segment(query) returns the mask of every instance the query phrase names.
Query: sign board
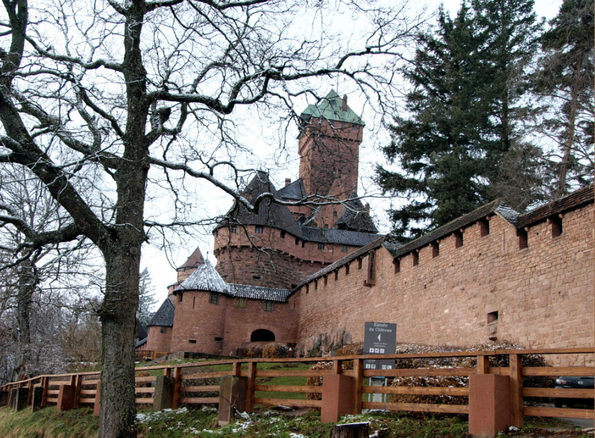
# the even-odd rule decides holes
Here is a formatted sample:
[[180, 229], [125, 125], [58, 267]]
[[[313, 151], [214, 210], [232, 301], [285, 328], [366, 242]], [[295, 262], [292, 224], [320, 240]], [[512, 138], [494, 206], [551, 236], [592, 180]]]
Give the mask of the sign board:
[[[391, 323], [365, 322], [364, 354], [394, 354], [396, 351], [396, 334], [397, 328], [396, 324]], [[364, 369], [393, 369], [395, 364], [395, 360], [366, 360], [364, 363]]]

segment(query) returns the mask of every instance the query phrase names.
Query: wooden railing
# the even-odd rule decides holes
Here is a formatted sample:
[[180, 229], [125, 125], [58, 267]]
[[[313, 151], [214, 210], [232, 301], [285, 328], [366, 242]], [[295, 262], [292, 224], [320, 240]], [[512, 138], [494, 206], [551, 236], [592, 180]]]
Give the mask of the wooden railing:
[[[323, 406], [322, 395], [326, 376], [337, 375], [350, 377], [354, 387], [354, 414], [364, 409], [385, 409], [393, 411], [412, 411], [465, 414], [469, 413], [469, 387], [414, 386], [369, 386], [368, 379], [374, 377], [396, 378], [401, 377], [457, 377], [466, 380], [474, 374], [495, 374], [508, 377], [513, 425], [521, 423], [524, 416], [595, 418], [593, 408], [555, 408], [552, 404], [554, 398], [577, 399], [593, 404], [594, 389], [556, 389], [552, 387], [523, 387], [523, 379], [529, 377], [594, 376], [594, 366], [562, 366], [522, 367], [522, 356], [530, 354], [541, 354], [547, 359], [554, 355], [559, 364], [567, 359], [580, 357], [579, 363], [593, 364], [593, 349], [583, 348], [550, 350], [498, 350], [492, 351], [395, 355], [352, 356], [325, 358], [271, 359], [246, 359], [209, 361], [180, 365], [167, 365], [138, 368], [136, 380], [137, 405], [152, 405], [155, 401], [155, 387], [160, 375], [167, 376], [173, 382], [172, 409], [184, 405], [219, 404], [220, 377], [235, 376], [247, 378], [246, 411], [252, 411], [256, 405], [278, 405], [319, 408]], [[27, 406], [37, 403], [40, 407], [59, 404], [61, 387], [74, 388], [74, 400], [71, 407], [98, 406], [99, 373], [78, 373], [80, 374], [46, 375], [4, 385], [0, 389], [7, 405], [12, 389], [27, 388]], [[364, 359], [428, 359], [469, 358], [474, 366], [408, 368], [377, 370], [364, 369]], [[459, 403], [403, 403], [391, 401], [391, 396], [410, 395], [456, 397]], [[509, 367], [490, 367], [488, 359], [494, 356], [508, 356]], [[297, 378], [289, 385], [276, 384], [273, 379], [290, 377]], [[327, 363], [326, 369], [308, 369], [310, 365], [323, 361]], [[526, 402], [532, 398], [546, 399], [539, 405], [530, 405]], [[375, 393], [385, 395], [382, 401], [373, 401]], [[308, 377], [320, 381], [306, 385]], [[37, 400], [35, 401], [35, 388], [43, 388], [37, 390]], [[306, 394], [319, 394], [308, 398]]]

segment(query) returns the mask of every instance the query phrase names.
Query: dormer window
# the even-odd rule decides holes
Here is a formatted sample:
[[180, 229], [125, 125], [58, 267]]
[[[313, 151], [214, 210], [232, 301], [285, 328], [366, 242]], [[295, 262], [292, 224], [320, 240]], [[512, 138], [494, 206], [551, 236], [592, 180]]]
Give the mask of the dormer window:
[[260, 234], [264, 233], [263, 232], [263, 226], [261, 225], [256, 225], [255, 228], [255, 233]]

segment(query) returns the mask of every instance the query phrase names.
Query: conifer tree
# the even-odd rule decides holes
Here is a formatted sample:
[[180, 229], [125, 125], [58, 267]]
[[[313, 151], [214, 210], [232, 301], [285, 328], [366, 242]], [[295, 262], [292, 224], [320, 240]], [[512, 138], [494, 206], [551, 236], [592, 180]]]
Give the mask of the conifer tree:
[[540, 40], [544, 52], [534, 82], [535, 91], [541, 96], [546, 111], [546, 117], [540, 121], [544, 133], [555, 140], [557, 145], [554, 155], [553, 163], [555, 179], [553, 198], [559, 198], [567, 194], [570, 188], [587, 184], [593, 181], [593, 134], [594, 130], [593, 113], [594, 81], [593, 73], [594, 69], [594, 0], [565, 0], [557, 16], [550, 22], [551, 28], [543, 34]]
[[[510, 193], [513, 206], [519, 208], [526, 206], [526, 191], [536, 184], [535, 149], [521, 141], [515, 122], [524, 110], [519, 103], [527, 90], [525, 68], [535, 47], [538, 28], [531, 0], [474, 1], [468, 6], [464, 1], [454, 20], [440, 9], [437, 32], [420, 34], [414, 64], [403, 73], [413, 86], [406, 98], [408, 117], [396, 116], [390, 129], [393, 141], [382, 150], [390, 163], [397, 165], [397, 171], [380, 165], [377, 170], [377, 181], [384, 191], [406, 199], [405, 205], [389, 211], [394, 225], [393, 234], [397, 240], [405, 241], [444, 224], [501, 195], [496, 188]], [[518, 170], [532, 175], [518, 180], [529, 186], [512, 193], [508, 185], [500, 181], [509, 176], [501, 164], [512, 155], [518, 155], [520, 150], [526, 161]]]

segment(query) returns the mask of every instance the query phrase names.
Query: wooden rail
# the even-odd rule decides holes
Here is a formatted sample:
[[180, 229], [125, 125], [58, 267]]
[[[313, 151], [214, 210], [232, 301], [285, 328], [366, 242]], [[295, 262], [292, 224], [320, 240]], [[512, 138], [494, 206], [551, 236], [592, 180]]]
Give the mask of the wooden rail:
[[[571, 349], [503, 350], [472, 352], [353, 356], [326, 358], [265, 359], [244, 359], [209, 361], [180, 365], [167, 365], [138, 368], [136, 380], [136, 402], [140, 405], [150, 405], [154, 403], [156, 381], [159, 374], [173, 378], [173, 408], [186, 405], [219, 404], [219, 380], [225, 376], [245, 377], [248, 381], [248, 400], [246, 409], [251, 410], [257, 405], [278, 405], [321, 408], [325, 375], [344, 375], [353, 379], [355, 388], [355, 410], [368, 409], [384, 409], [396, 411], [469, 414], [469, 387], [417, 386], [370, 386], [368, 378], [383, 377], [391, 380], [397, 378], [422, 378], [427, 379], [456, 378], [465, 383], [473, 374], [496, 374], [509, 377], [513, 422], [522, 422], [523, 416], [564, 417], [594, 419], [593, 408], [554, 408], [551, 401], [556, 398], [581, 400], [593, 404], [594, 389], [558, 389], [551, 387], [525, 387], [522, 382], [526, 378], [568, 376], [594, 376], [594, 366], [563, 366], [521, 367], [522, 356], [538, 354], [560, 358], [581, 355], [589, 365], [593, 362], [593, 349], [575, 348]], [[75, 406], [96, 406], [98, 401], [99, 373], [86, 373], [39, 376], [0, 387], [5, 393], [18, 388], [29, 388], [28, 404], [32, 404], [32, 394], [35, 387], [43, 387], [41, 406], [57, 405], [62, 386], [75, 387]], [[364, 359], [437, 359], [441, 358], [473, 358], [475, 366], [407, 368], [376, 370], [364, 369]], [[434, 397], [444, 401], [455, 398], [456, 403], [437, 402], [398, 402], [400, 396]], [[508, 356], [509, 367], [490, 367], [487, 358]], [[321, 362], [326, 362], [325, 369], [295, 369]], [[530, 406], [528, 400], [538, 398], [545, 400], [540, 405]], [[292, 377], [291, 384], [279, 384], [278, 380]], [[307, 379], [319, 383], [307, 384]]]

